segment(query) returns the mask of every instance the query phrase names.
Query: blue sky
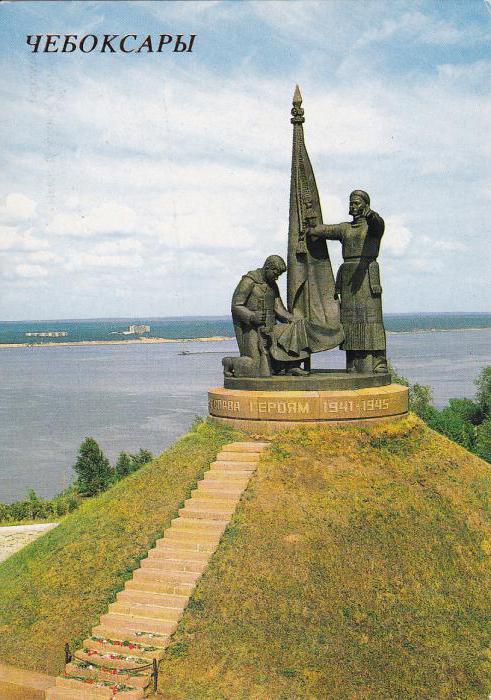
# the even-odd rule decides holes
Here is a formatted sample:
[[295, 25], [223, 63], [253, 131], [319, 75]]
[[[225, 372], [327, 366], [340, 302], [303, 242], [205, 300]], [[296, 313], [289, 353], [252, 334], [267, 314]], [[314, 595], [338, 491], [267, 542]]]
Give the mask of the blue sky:
[[[380, 258], [386, 311], [491, 310], [489, 260], [491, 185], [489, 124], [491, 120], [490, 42], [491, 6], [483, 0], [441, 1], [356, 0], [222, 1], [210, 2], [21, 2], [0, 4], [0, 60], [2, 96], [0, 194], [0, 319], [227, 314], [233, 288], [244, 271], [260, 266], [268, 253], [286, 254], [291, 146], [290, 106], [296, 81], [304, 96], [306, 141], [318, 182], [326, 224], [347, 219], [347, 198], [352, 188], [366, 189], [387, 225]], [[25, 34], [197, 34], [193, 54], [33, 54], [25, 43]], [[334, 268], [341, 261], [335, 242], [330, 247]]]

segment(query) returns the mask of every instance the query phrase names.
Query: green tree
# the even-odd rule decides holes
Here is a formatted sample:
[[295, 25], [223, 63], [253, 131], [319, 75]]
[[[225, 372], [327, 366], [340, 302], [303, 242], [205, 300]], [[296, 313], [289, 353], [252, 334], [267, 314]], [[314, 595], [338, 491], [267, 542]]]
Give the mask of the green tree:
[[82, 495], [91, 496], [101, 492], [107, 489], [114, 477], [114, 471], [97, 443], [92, 437], [87, 437], [80, 447], [78, 457], [73, 469], [78, 474], [77, 487], [79, 491]]
[[30, 488], [27, 495], [27, 502], [29, 511], [29, 515], [30, 519], [34, 519], [38, 514], [40, 510], [41, 502], [34, 489]]
[[131, 456], [125, 452], [121, 452], [118, 457], [115, 467], [116, 478], [119, 480], [134, 471], [133, 460]]
[[153, 457], [152, 453], [149, 451], [141, 448], [137, 454], [131, 456], [133, 463], [133, 469], [136, 470], [148, 462], [152, 461]]
[[479, 425], [482, 421], [483, 417], [480, 405], [468, 398], [454, 398], [449, 400], [449, 406], [450, 410], [461, 418], [461, 419], [474, 425]]
[[439, 411], [434, 408], [434, 412], [427, 414], [427, 422], [429, 426], [448, 437], [455, 442], [461, 445], [471, 451], [474, 449], [475, 439], [475, 427], [470, 422], [465, 420], [448, 406]]
[[491, 415], [476, 428], [476, 440], [475, 451], [478, 456], [490, 463], [491, 463]]
[[409, 385], [409, 409], [425, 420], [425, 416], [426, 416], [431, 414], [433, 409], [432, 402], [433, 400], [431, 388], [426, 385], [413, 384], [415, 385]]

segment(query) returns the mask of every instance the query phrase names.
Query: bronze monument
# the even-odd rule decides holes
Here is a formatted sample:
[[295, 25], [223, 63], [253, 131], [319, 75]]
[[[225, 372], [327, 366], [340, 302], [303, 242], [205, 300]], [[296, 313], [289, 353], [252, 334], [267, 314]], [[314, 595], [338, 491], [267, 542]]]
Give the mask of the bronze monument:
[[[336, 224], [324, 225], [316, 181], [304, 141], [302, 97], [297, 85], [294, 95], [290, 121], [293, 125], [293, 145], [290, 193], [287, 265], [279, 255], [269, 256], [262, 267], [244, 274], [233, 293], [232, 314], [240, 356], [223, 358], [224, 387], [209, 391], [210, 414], [216, 419], [240, 428], [260, 430], [264, 433], [298, 423], [322, 424], [332, 421], [386, 419], [407, 414], [407, 387], [391, 384], [386, 357], [386, 340], [382, 313], [380, 272], [377, 260], [385, 222], [370, 206], [370, 197], [364, 190], [355, 190], [350, 194], [349, 211], [353, 221]], [[311, 366], [311, 355], [338, 347], [346, 352], [346, 370], [318, 369]], [[327, 245], [327, 241], [341, 241], [343, 262], [334, 278]], [[287, 306], [283, 305], [276, 280], [287, 271]]]
[[[232, 316], [241, 358], [226, 357], [223, 361], [225, 378], [263, 378], [286, 374], [292, 377], [302, 377], [311, 373], [311, 354], [338, 347], [346, 351], [346, 371], [351, 374], [384, 376], [386, 385], [391, 382], [387, 370], [385, 334], [382, 315], [380, 274], [377, 259], [384, 226], [382, 218], [370, 208], [370, 198], [366, 192], [357, 189], [350, 195], [349, 212], [354, 221], [333, 225], [324, 225], [316, 182], [304, 140], [302, 98], [297, 85], [294, 96], [291, 121], [293, 125], [293, 143], [288, 244], [288, 265], [278, 256], [269, 256], [263, 267], [243, 276], [233, 295]], [[334, 279], [326, 240], [338, 240], [342, 242], [343, 263]], [[276, 280], [287, 269], [288, 309], [281, 302]], [[325, 376], [323, 386], [334, 381], [332, 372]], [[314, 381], [307, 384], [313, 388], [319, 383]], [[348, 386], [355, 387], [355, 383], [349, 381]]]

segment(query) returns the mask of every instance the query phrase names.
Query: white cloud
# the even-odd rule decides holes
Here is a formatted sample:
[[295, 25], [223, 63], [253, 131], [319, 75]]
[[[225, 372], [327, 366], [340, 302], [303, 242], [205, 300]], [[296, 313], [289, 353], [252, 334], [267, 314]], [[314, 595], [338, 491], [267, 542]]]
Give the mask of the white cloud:
[[47, 270], [43, 267], [39, 265], [31, 264], [23, 264], [25, 263], [16, 265], [14, 269], [16, 274], [20, 277], [31, 278], [35, 278], [44, 277], [48, 274]]
[[49, 244], [47, 240], [33, 235], [30, 230], [24, 231], [18, 229], [17, 227], [0, 225], [0, 251], [34, 251], [47, 248]]
[[474, 26], [464, 28], [447, 21], [435, 18], [420, 11], [412, 11], [384, 21], [379, 28], [372, 26], [364, 32], [356, 43], [360, 48], [369, 44], [377, 44], [397, 37], [398, 41], [410, 40], [416, 43], [426, 44], [449, 45], [468, 44], [485, 39], [485, 32], [482, 28]]
[[36, 203], [27, 196], [21, 193], [11, 193], [6, 196], [4, 205], [0, 207], [0, 220], [8, 224], [21, 222], [29, 220], [34, 215], [36, 208]]
[[[156, 230], [160, 241], [163, 245], [172, 249], [183, 250], [196, 247], [246, 249], [254, 245], [256, 237], [243, 224], [240, 219], [240, 208], [234, 207], [234, 194], [230, 193], [228, 206], [224, 207], [221, 199], [213, 199], [208, 192], [195, 192], [177, 199], [172, 195], [163, 195], [159, 200], [161, 215]], [[234, 219], [233, 213], [237, 213], [237, 219]]]
[[97, 255], [119, 255], [125, 252], [137, 252], [141, 251], [142, 247], [141, 241], [134, 239], [121, 239], [121, 240], [105, 242], [94, 245], [93, 252]]
[[62, 261], [62, 257], [50, 251], [44, 250], [39, 250], [41, 251], [29, 252], [28, 256], [29, 263], [49, 263], [54, 264]]
[[459, 241], [450, 240], [446, 241], [440, 240], [435, 240], [432, 245], [433, 250], [437, 251], [450, 252], [467, 251], [467, 246], [463, 243]]
[[433, 257], [427, 256], [429, 257], [419, 257], [410, 259], [409, 262], [412, 268], [420, 272], [428, 273], [433, 272], [441, 272], [443, 268], [443, 265], [441, 261]]
[[115, 233], [124, 234], [134, 232], [136, 225], [136, 214], [132, 208], [110, 200], [88, 211], [69, 212], [59, 213], [49, 222], [46, 229], [48, 233], [62, 236], [85, 237], [93, 237], [98, 235]]
[[385, 222], [386, 226], [382, 244], [384, 252], [397, 257], [403, 255], [407, 249], [413, 237], [412, 233], [405, 223], [405, 217], [402, 215], [391, 215], [386, 217]]
[[68, 271], [83, 270], [90, 268], [116, 269], [121, 268], [133, 269], [140, 268], [143, 264], [143, 258], [139, 255], [100, 255], [92, 253], [76, 253], [67, 261], [65, 266]]

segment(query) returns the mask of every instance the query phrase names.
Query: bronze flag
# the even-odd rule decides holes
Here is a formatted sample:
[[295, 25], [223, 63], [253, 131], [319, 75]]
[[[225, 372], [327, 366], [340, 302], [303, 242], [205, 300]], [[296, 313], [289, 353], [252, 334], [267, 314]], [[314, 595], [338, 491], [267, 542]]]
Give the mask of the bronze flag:
[[316, 182], [304, 141], [303, 124], [305, 120], [301, 94], [297, 84], [294, 95], [291, 122], [293, 125], [293, 139], [288, 248], [287, 294], [288, 309], [298, 319], [304, 318], [308, 349], [311, 354], [337, 347], [345, 339], [340, 320], [339, 302], [335, 297], [335, 282], [325, 239], [306, 237], [306, 229], [323, 223], [322, 214]]

